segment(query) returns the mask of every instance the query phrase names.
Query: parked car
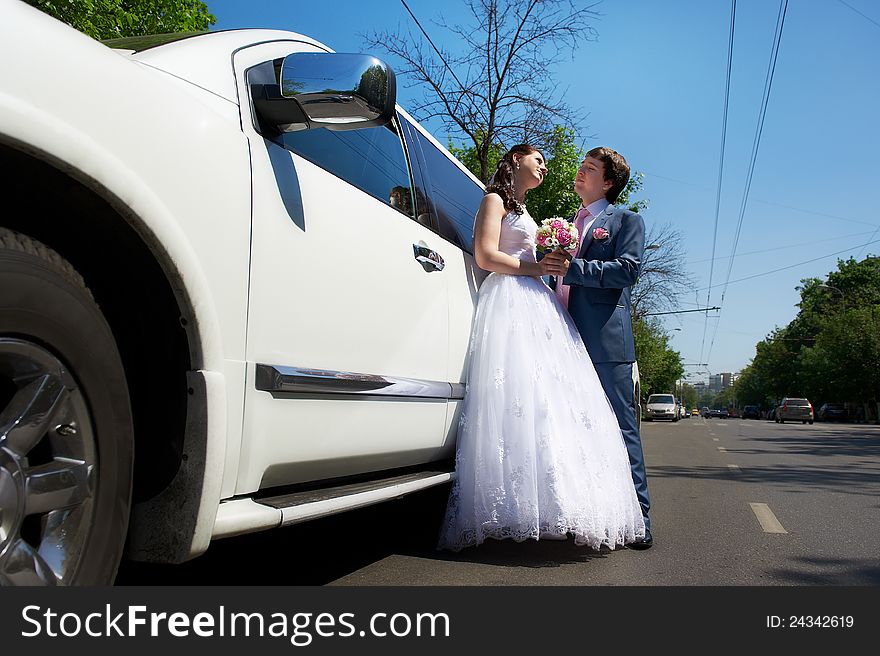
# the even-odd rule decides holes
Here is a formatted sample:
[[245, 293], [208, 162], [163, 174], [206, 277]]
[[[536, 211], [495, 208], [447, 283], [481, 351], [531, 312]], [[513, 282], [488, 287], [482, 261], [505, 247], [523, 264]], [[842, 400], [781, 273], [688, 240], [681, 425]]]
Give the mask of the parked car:
[[742, 419], [760, 419], [760, 411], [758, 405], [744, 405], [742, 413]]
[[817, 418], [822, 421], [846, 421], [848, 418], [848, 412], [845, 405], [840, 403], [825, 403], [820, 408], [817, 414]]
[[677, 423], [679, 416], [676, 401], [672, 394], [653, 394], [648, 397], [646, 405], [645, 420], [650, 421], [657, 419], [667, 419]]
[[456, 432], [467, 375], [469, 338], [478, 289], [485, 275], [473, 262], [473, 222], [484, 188], [436, 139], [395, 103], [394, 71], [373, 56], [335, 53], [309, 36], [274, 30], [236, 30], [155, 37], [148, 48], [126, 39], [103, 45], [22, 2], [0, 1], [0, 184], [6, 201], [0, 216], [0, 414], [16, 428], [0, 431], [0, 581], [27, 584], [112, 584], [123, 553], [136, 560], [176, 563], [197, 557], [216, 539], [274, 528], [393, 498], [451, 481]]
[[680, 405], [680, 418], [685, 419], [691, 418], [690, 417], [690, 413], [684, 405]]
[[738, 408], [732, 407], [734, 408], [729, 408], [727, 409], [728, 413], [729, 418], [740, 418], [740, 412]]
[[701, 408], [700, 412], [703, 418], [708, 418], [709, 416], [710, 410], [709, 408], [705, 406]]
[[787, 420], [792, 421], [801, 421], [805, 424], [813, 424], [814, 418], [814, 414], [812, 404], [805, 398], [785, 397], [776, 410], [776, 423], [783, 423]]

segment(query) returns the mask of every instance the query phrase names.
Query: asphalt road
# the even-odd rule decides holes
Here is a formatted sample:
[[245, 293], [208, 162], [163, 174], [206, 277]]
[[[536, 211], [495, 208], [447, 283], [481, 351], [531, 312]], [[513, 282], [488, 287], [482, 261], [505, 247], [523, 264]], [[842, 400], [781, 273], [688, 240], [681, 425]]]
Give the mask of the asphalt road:
[[876, 526], [880, 525], [880, 426], [845, 424], [780, 424], [756, 420], [691, 418], [674, 423], [645, 423], [643, 433], [653, 510], [654, 547], [646, 551], [619, 550], [595, 552], [569, 542], [492, 541], [457, 554], [436, 551], [434, 547], [449, 488], [436, 488], [398, 501], [279, 530], [216, 541], [204, 555], [184, 565], [169, 566], [123, 563], [117, 585], [654, 585], [658, 586], [737, 585], [880, 585], [880, 553]]

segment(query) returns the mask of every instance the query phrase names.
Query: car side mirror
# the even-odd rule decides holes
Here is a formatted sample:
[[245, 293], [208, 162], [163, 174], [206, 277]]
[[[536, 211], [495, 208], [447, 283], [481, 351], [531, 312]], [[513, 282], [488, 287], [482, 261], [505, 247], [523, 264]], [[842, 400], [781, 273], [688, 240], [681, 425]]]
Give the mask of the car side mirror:
[[337, 131], [377, 126], [389, 123], [394, 115], [396, 98], [396, 78], [390, 66], [370, 55], [335, 53], [293, 53], [282, 60], [279, 85], [252, 85], [252, 96], [255, 108], [262, 124], [280, 132], [288, 132], [320, 127]]

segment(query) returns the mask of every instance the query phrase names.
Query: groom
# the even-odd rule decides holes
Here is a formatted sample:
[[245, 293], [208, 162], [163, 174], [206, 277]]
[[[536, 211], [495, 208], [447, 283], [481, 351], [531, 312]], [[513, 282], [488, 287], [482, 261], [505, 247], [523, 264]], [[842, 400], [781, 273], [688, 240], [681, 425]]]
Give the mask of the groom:
[[638, 278], [645, 245], [644, 221], [639, 214], [612, 205], [629, 180], [630, 170], [625, 158], [610, 148], [598, 147], [589, 151], [577, 173], [574, 188], [583, 203], [574, 220], [582, 239], [576, 258], [557, 250], [544, 258], [557, 274], [556, 292], [574, 320], [593, 362], [600, 381], [617, 417], [629, 456], [633, 481], [646, 526], [646, 538], [629, 546], [636, 549], [648, 549], [653, 543], [649, 518], [650, 501], [633, 391], [633, 364], [636, 360], [630, 308], [630, 288]]

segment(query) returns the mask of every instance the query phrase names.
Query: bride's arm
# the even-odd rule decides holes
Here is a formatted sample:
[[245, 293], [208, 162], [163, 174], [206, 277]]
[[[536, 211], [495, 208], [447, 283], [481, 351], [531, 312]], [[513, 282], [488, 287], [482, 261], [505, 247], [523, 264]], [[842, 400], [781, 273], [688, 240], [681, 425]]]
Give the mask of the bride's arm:
[[482, 200], [475, 220], [474, 237], [475, 261], [481, 269], [492, 272], [517, 275], [538, 276], [544, 275], [541, 265], [537, 263], [520, 260], [499, 250], [502, 220], [507, 213], [500, 196], [494, 193], [488, 193]]

